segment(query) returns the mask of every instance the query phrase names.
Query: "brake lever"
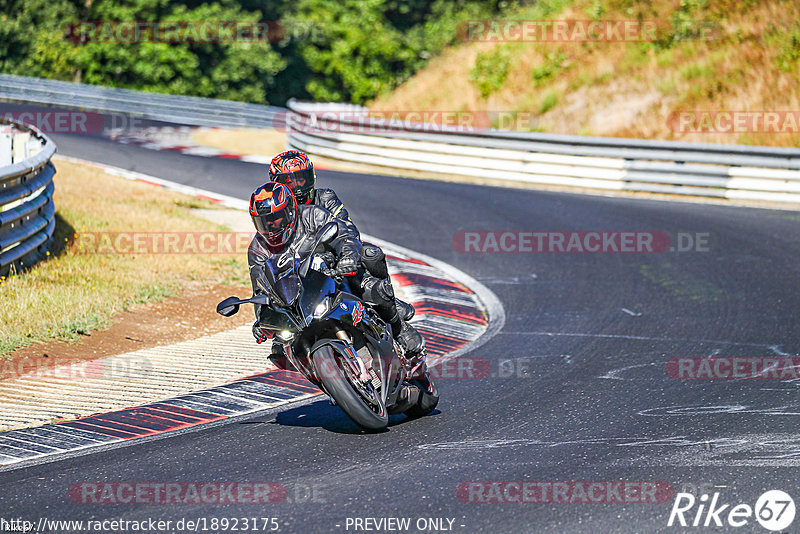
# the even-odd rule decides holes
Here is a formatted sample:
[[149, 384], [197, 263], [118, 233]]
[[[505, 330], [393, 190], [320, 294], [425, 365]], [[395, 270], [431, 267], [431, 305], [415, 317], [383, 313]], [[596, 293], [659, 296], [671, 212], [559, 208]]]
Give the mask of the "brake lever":
[[325, 275], [330, 277], [334, 279], [334, 280], [337, 284], [342, 282], [344, 278], [341, 274], [336, 273], [335, 269], [327, 268], [326, 268], [321, 272]]

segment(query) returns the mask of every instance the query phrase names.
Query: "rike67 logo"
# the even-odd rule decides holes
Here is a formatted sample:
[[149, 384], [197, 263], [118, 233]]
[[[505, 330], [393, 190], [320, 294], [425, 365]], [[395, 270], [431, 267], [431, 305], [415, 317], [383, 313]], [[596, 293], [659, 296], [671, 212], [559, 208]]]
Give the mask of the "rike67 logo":
[[782, 531], [792, 524], [795, 517], [795, 504], [791, 496], [781, 490], [770, 490], [762, 494], [756, 501], [754, 507], [746, 503], [733, 504], [725, 502], [716, 491], [710, 499], [708, 494], [704, 494], [697, 498], [692, 493], [678, 493], [673, 504], [667, 526], [696, 527], [740, 527], [751, 524], [754, 519], [764, 528], [771, 531]]

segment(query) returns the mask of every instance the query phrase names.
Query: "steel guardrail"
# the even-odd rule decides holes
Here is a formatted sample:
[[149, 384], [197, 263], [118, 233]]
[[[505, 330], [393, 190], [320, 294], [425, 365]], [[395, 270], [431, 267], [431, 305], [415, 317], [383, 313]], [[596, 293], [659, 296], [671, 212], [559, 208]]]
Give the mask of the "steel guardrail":
[[[53, 200], [55, 169], [51, 161], [57, 147], [51, 139], [35, 128], [9, 120], [0, 118], [0, 125], [10, 125], [15, 131], [25, 155], [22, 160], [0, 168], [0, 274], [5, 275], [10, 271], [18, 270], [34, 263], [48, 250], [55, 228], [55, 208]], [[33, 156], [26, 156], [32, 142], [19, 133], [29, 134], [37, 151]]]
[[198, 126], [213, 126], [263, 128], [283, 127], [275, 122], [285, 115], [284, 108], [232, 101], [131, 90], [4, 74], [0, 74], [0, 99], [78, 109], [87, 109], [110, 113], [122, 113], [140, 118], [170, 123]]
[[[561, 186], [726, 198], [800, 203], [800, 149], [790, 148], [578, 136], [490, 129], [465, 131], [450, 127], [376, 121], [375, 127], [362, 132], [367, 108], [352, 105], [288, 102], [288, 109], [237, 102], [136, 91], [0, 74], [0, 99], [111, 112], [128, 113], [153, 120], [198, 126], [244, 127], [287, 129], [289, 146], [334, 159], [400, 169]], [[308, 125], [311, 116], [324, 119]]]
[[289, 145], [309, 153], [340, 160], [409, 170], [563, 186], [673, 194], [738, 199], [800, 203], [800, 149], [792, 148], [710, 144], [562, 135], [489, 129], [466, 132], [455, 127], [370, 119], [366, 108], [348, 105], [302, 103], [293, 100], [287, 103], [290, 111], [286, 118]]

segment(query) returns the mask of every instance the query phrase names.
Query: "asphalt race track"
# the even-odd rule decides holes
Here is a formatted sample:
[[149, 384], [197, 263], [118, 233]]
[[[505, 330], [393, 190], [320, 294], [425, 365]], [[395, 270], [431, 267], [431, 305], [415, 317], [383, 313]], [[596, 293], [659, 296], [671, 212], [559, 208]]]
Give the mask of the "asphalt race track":
[[[738, 503], [753, 505], [763, 492], [776, 489], [800, 496], [800, 381], [775, 379], [679, 380], [666, 364], [672, 358], [781, 358], [800, 355], [800, 216], [796, 212], [497, 188], [326, 171], [319, 171], [319, 185], [336, 189], [361, 231], [450, 263], [488, 286], [505, 306], [506, 326], [493, 340], [464, 358], [490, 361], [490, 375], [439, 379], [442, 400], [435, 415], [411, 422], [399, 417], [387, 433], [362, 434], [341, 411], [321, 399], [254, 416], [248, 420], [133, 444], [127, 447], [0, 473], [0, 508], [5, 516], [70, 520], [121, 519], [278, 518], [279, 532], [354, 532], [376, 527], [355, 518], [410, 518], [410, 532], [441, 531], [427, 518], [440, 518], [453, 532], [766, 532], [752, 516], [742, 528], [707, 526], [690, 527], [666, 526], [677, 492], [719, 494], [719, 504], [730, 504], [720, 520]], [[54, 135], [60, 154], [88, 159], [243, 198], [267, 178], [264, 166], [216, 158], [203, 158], [116, 144], [101, 138]], [[287, 489], [286, 501], [269, 505], [145, 504], [75, 504], [68, 493], [75, 483], [108, 482], [278, 482]], [[457, 236], [461, 231], [664, 232], [674, 248], [695, 241], [692, 250], [645, 253], [493, 253], [460, 253]], [[656, 503], [606, 496], [605, 502], [558, 502], [503, 502], [497, 487], [505, 488], [508, 501], [520, 496], [514, 485], [468, 486], [471, 481], [521, 482], [648, 481], [671, 490]], [[697, 505], [684, 516], [693, 522]]]

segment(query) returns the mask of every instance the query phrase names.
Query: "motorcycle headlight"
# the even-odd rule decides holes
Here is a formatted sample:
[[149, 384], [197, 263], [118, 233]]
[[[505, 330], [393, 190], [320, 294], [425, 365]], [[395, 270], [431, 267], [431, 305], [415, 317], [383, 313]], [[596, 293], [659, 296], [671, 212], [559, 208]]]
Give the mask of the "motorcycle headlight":
[[282, 330], [278, 335], [283, 341], [287, 341], [291, 340], [294, 336], [294, 333], [287, 330]]
[[316, 307], [314, 313], [314, 318], [318, 318], [325, 314], [328, 310], [329, 303], [330, 297], [325, 297]]

